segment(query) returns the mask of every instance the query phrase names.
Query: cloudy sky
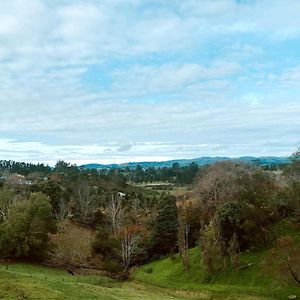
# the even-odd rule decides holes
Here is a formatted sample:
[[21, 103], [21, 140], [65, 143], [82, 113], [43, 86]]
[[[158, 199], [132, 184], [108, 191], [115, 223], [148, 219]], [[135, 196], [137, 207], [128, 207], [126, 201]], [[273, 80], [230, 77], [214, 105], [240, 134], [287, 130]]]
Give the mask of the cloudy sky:
[[295, 150], [300, 140], [300, 0], [72, 0], [0, 0], [0, 159], [53, 163], [60, 158], [74, 163], [139, 161], [208, 156], [277, 155], [288, 155]]

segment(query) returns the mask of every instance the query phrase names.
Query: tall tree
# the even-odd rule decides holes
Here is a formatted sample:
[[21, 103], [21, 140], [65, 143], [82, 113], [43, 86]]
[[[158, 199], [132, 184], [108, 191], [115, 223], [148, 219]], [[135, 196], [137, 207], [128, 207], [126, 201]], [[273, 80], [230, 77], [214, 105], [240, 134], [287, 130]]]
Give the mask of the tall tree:
[[124, 219], [125, 211], [123, 203], [123, 197], [122, 197], [118, 195], [112, 195], [111, 200], [108, 205], [107, 208], [108, 217], [109, 219], [112, 230], [116, 237], [121, 227], [122, 223]]
[[184, 206], [180, 208], [179, 212], [178, 221], [179, 219], [178, 236], [178, 247], [181, 257], [185, 271], [188, 272], [190, 267], [189, 264], [189, 251], [188, 253], [189, 247], [189, 222], [188, 207]]
[[151, 256], [158, 255], [165, 255], [175, 250], [177, 242], [178, 228], [178, 219], [176, 201], [176, 197], [169, 195], [163, 195], [159, 205], [158, 213], [154, 221], [152, 233], [150, 239], [150, 246], [149, 253]]
[[139, 250], [138, 244], [140, 236], [140, 231], [138, 226], [136, 225], [130, 225], [132, 226], [127, 226], [120, 232], [121, 246], [121, 256], [124, 270], [127, 271], [131, 264], [136, 254], [138, 254]]
[[9, 210], [6, 222], [1, 226], [0, 243], [0, 251], [4, 256], [21, 257], [37, 257], [42, 256], [47, 249], [49, 239], [48, 234], [56, 232], [56, 226], [49, 197], [41, 193], [32, 193], [28, 200], [19, 201], [13, 204]]
[[93, 210], [93, 203], [92, 190], [88, 183], [84, 181], [82, 181], [77, 184], [75, 188], [75, 208], [78, 219], [83, 223], [86, 223], [91, 215]]

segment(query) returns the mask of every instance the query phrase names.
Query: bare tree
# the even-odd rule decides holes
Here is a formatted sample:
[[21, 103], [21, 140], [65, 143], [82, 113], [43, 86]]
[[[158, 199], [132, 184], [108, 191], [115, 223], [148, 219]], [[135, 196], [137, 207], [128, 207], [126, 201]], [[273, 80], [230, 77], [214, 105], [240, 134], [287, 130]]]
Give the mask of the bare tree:
[[92, 192], [91, 188], [88, 184], [87, 182], [82, 182], [77, 186], [75, 194], [76, 206], [76, 210], [79, 216], [83, 223], [87, 222], [88, 217], [91, 212], [93, 208], [93, 203]]
[[125, 211], [123, 204], [123, 197], [121, 197], [117, 195], [112, 195], [111, 201], [109, 203], [107, 207], [107, 212], [109, 217], [112, 230], [115, 236], [117, 236], [118, 232], [119, 232], [124, 219]]
[[55, 218], [57, 219], [59, 226], [60, 230], [61, 229], [66, 225], [66, 221], [68, 220], [68, 217], [70, 213], [70, 209], [68, 204], [67, 204], [65, 200], [61, 199], [61, 200], [59, 203], [58, 208], [55, 212]]
[[132, 226], [126, 227], [125, 229], [120, 232], [121, 242], [121, 254], [124, 270], [127, 271], [133, 260], [135, 256], [139, 251], [138, 246], [138, 242], [140, 237], [140, 233], [138, 227], [134, 225]]
[[252, 167], [248, 166], [244, 164], [227, 161], [221, 161], [205, 168], [200, 175], [198, 182], [194, 191], [194, 198], [197, 199], [197, 205], [201, 213], [200, 218], [203, 227], [205, 225], [211, 220], [218, 206], [235, 198], [236, 193], [239, 191], [240, 187], [237, 182], [239, 178], [243, 177], [246, 174], [250, 173]]
[[195, 191], [195, 198], [199, 200], [199, 204], [201, 207], [201, 222], [203, 222], [202, 226], [210, 221], [217, 207], [220, 203], [224, 202], [226, 198], [231, 193], [231, 189], [230, 185], [232, 181], [232, 173], [229, 173], [228, 170], [231, 166], [229, 166], [222, 162], [206, 168], [202, 173], [198, 181]]

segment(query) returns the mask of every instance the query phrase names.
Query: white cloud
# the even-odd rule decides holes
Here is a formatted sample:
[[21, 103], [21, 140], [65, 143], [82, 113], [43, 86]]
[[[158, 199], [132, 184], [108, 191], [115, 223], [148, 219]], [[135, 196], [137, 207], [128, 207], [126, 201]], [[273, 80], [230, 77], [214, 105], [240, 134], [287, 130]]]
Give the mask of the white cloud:
[[242, 154], [242, 150], [248, 153], [260, 153], [259, 146], [273, 142], [273, 149], [263, 146], [271, 153], [287, 153], [299, 140], [298, 127], [299, 93], [289, 94], [287, 87], [299, 88], [299, 57], [290, 57], [289, 66], [282, 66], [286, 54], [280, 52], [279, 58], [268, 51], [283, 41], [300, 37], [300, 4], [293, 1], [246, 1], [239, 4], [235, 1], [201, 1], [191, 0], [158, 1], [126, 0], [88, 1], [2, 0], [0, 14], [0, 137], [7, 140], [1, 144], [3, 158], [53, 161], [59, 158], [71, 160], [126, 160], [148, 158], [150, 151], [157, 158], [189, 157], [217, 153]]
[[[99, 125], [94, 115], [90, 128], [85, 126], [82, 132], [77, 130], [73, 132], [73, 128], [65, 123], [64, 132], [54, 131], [56, 141], [61, 139], [61, 144], [45, 142], [36, 142], [5, 140], [0, 141], [1, 159], [10, 159], [40, 161], [46, 161], [52, 163], [61, 158], [71, 161], [84, 162], [115, 162], [168, 159], [191, 157], [223, 155], [237, 156], [248, 155], [287, 155], [293, 152], [299, 139], [296, 129], [300, 126], [299, 116], [300, 110], [298, 104], [287, 106], [283, 105], [276, 107], [260, 105], [251, 107], [247, 106], [241, 107], [215, 108], [208, 110], [202, 110], [201, 105], [193, 103], [178, 103], [171, 108], [165, 103], [152, 108], [151, 114], [147, 113], [147, 109], [139, 107], [134, 116], [121, 124], [114, 120], [116, 127], [112, 127], [110, 123]], [[120, 137], [124, 140], [133, 142], [117, 142]], [[291, 119], [293, 124], [294, 131], [290, 128]], [[98, 130], [102, 132], [99, 139]], [[23, 136], [28, 136], [25, 131]], [[72, 137], [68, 141], [68, 136]]]
[[[160, 92], [173, 92], [187, 88], [198, 83], [202, 84], [204, 88], [209, 89], [209, 82], [217, 82], [214, 80], [226, 80], [228, 76], [234, 75], [242, 70], [241, 66], [237, 63], [225, 61], [217, 61], [212, 63], [212, 65], [206, 66], [198, 64], [166, 64], [158, 66], [154, 66], [136, 65], [128, 69], [114, 72], [113, 74], [116, 84], [113, 86], [115, 90], [127, 91], [131, 94], [137, 93], [138, 95], [143, 94], [150, 94]], [[213, 84], [213, 88], [217, 88], [215, 84]]]
[[293, 67], [286, 70], [277, 78], [281, 83], [289, 86], [300, 87], [300, 65], [295, 66], [297, 67]]

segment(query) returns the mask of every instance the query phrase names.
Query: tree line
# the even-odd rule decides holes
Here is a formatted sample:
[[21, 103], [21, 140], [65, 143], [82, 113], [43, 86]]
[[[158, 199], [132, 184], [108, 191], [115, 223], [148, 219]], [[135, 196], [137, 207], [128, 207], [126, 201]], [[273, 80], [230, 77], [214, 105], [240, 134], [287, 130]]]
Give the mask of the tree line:
[[61, 173], [67, 176], [77, 176], [79, 173], [84, 174], [91, 173], [95, 175], [96, 173], [104, 179], [111, 181], [118, 179], [117, 180], [125, 182], [129, 181], [137, 183], [146, 182], [167, 182], [181, 184], [192, 184], [199, 170], [199, 166], [194, 162], [187, 166], [182, 166], [175, 162], [171, 167], [151, 167], [143, 168], [140, 164], [133, 168], [128, 167], [124, 168], [98, 169], [88, 169], [76, 166], [60, 160], [56, 164], [54, 168], [44, 164], [37, 164], [13, 161], [11, 160], [0, 160], [0, 172], [2, 175], [6, 175], [15, 173], [33, 178], [45, 177], [53, 173]]

